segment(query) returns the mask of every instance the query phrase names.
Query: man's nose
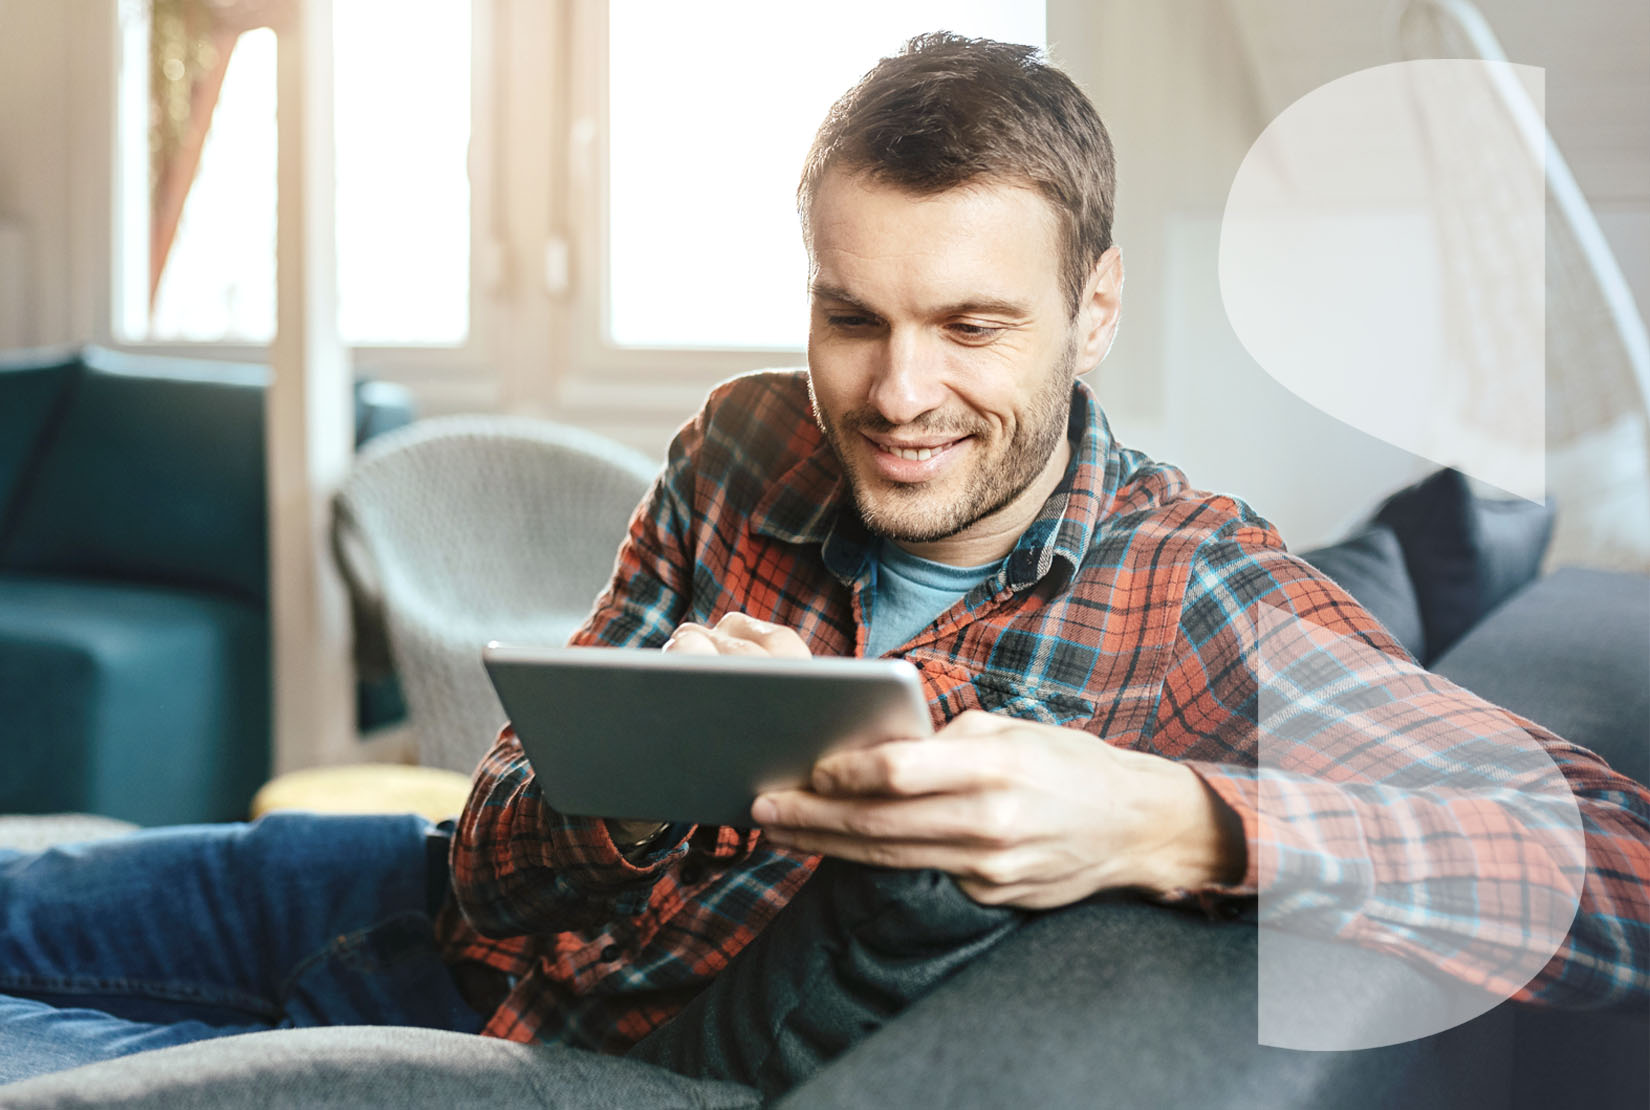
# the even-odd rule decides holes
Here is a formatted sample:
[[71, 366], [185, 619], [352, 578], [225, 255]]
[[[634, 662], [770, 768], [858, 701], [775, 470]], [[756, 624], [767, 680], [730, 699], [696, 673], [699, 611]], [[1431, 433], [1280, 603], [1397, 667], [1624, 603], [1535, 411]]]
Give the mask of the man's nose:
[[890, 334], [881, 354], [876, 375], [871, 384], [868, 400], [885, 419], [897, 425], [910, 423], [929, 411], [940, 407], [943, 401], [944, 387], [936, 353], [926, 349], [922, 336], [894, 329]]

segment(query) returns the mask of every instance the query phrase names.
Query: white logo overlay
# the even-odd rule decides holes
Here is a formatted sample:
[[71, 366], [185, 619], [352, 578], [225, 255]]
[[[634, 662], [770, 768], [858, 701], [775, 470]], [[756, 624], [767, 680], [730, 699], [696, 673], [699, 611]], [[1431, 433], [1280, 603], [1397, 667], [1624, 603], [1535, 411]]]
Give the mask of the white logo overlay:
[[1544, 498], [1545, 184], [1544, 70], [1534, 67], [1470, 60], [1423, 60], [1361, 70], [1317, 89], [1283, 111], [1253, 144], [1233, 182], [1222, 221], [1219, 280], [1226, 311], [1240, 341], [1263, 369], [1295, 394], [1331, 416], [1395, 446], [1533, 501]]

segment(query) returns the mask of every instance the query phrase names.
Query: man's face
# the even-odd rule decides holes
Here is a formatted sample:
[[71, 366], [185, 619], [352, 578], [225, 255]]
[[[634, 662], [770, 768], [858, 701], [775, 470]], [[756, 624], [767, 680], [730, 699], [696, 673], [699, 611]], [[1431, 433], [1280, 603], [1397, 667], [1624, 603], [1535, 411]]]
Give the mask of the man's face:
[[871, 530], [944, 562], [993, 559], [1008, 547], [987, 537], [1013, 539], [1033, 518], [1067, 466], [1070, 393], [1082, 344], [1062, 293], [1057, 218], [1047, 202], [1030, 189], [1005, 184], [974, 184], [924, 198], [834, 169], [820, 182], [811, 216], [812, 306], [809, 347], [810, 386], [818, 420], [844, 469], [861, 515]]

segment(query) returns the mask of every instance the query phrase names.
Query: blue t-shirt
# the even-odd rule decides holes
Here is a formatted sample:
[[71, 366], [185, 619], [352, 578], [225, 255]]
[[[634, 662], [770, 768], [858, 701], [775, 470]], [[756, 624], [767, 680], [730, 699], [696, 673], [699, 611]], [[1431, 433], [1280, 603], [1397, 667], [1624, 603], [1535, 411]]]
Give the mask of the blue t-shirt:
[[880, 540], [876, 556], [878, 561], [868, 620], [869, 626], [865, 658], [875, 658], [903, 644], [1001, 567], [1001, 560], [975, 567], [956, 567], [913, 556], [891, 540]]

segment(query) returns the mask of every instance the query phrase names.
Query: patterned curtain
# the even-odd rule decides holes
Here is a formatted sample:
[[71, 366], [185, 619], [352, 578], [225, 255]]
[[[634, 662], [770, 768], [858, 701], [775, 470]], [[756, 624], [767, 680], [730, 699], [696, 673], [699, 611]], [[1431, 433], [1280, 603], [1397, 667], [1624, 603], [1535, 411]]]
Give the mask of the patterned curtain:
[[152, 305], [201, 155], [236, 40], [243, 32], [262, 27], [280, 28], [290, 15], [297, 0], [150, 0], [150, 184], [151, 206], [150, 295]]

